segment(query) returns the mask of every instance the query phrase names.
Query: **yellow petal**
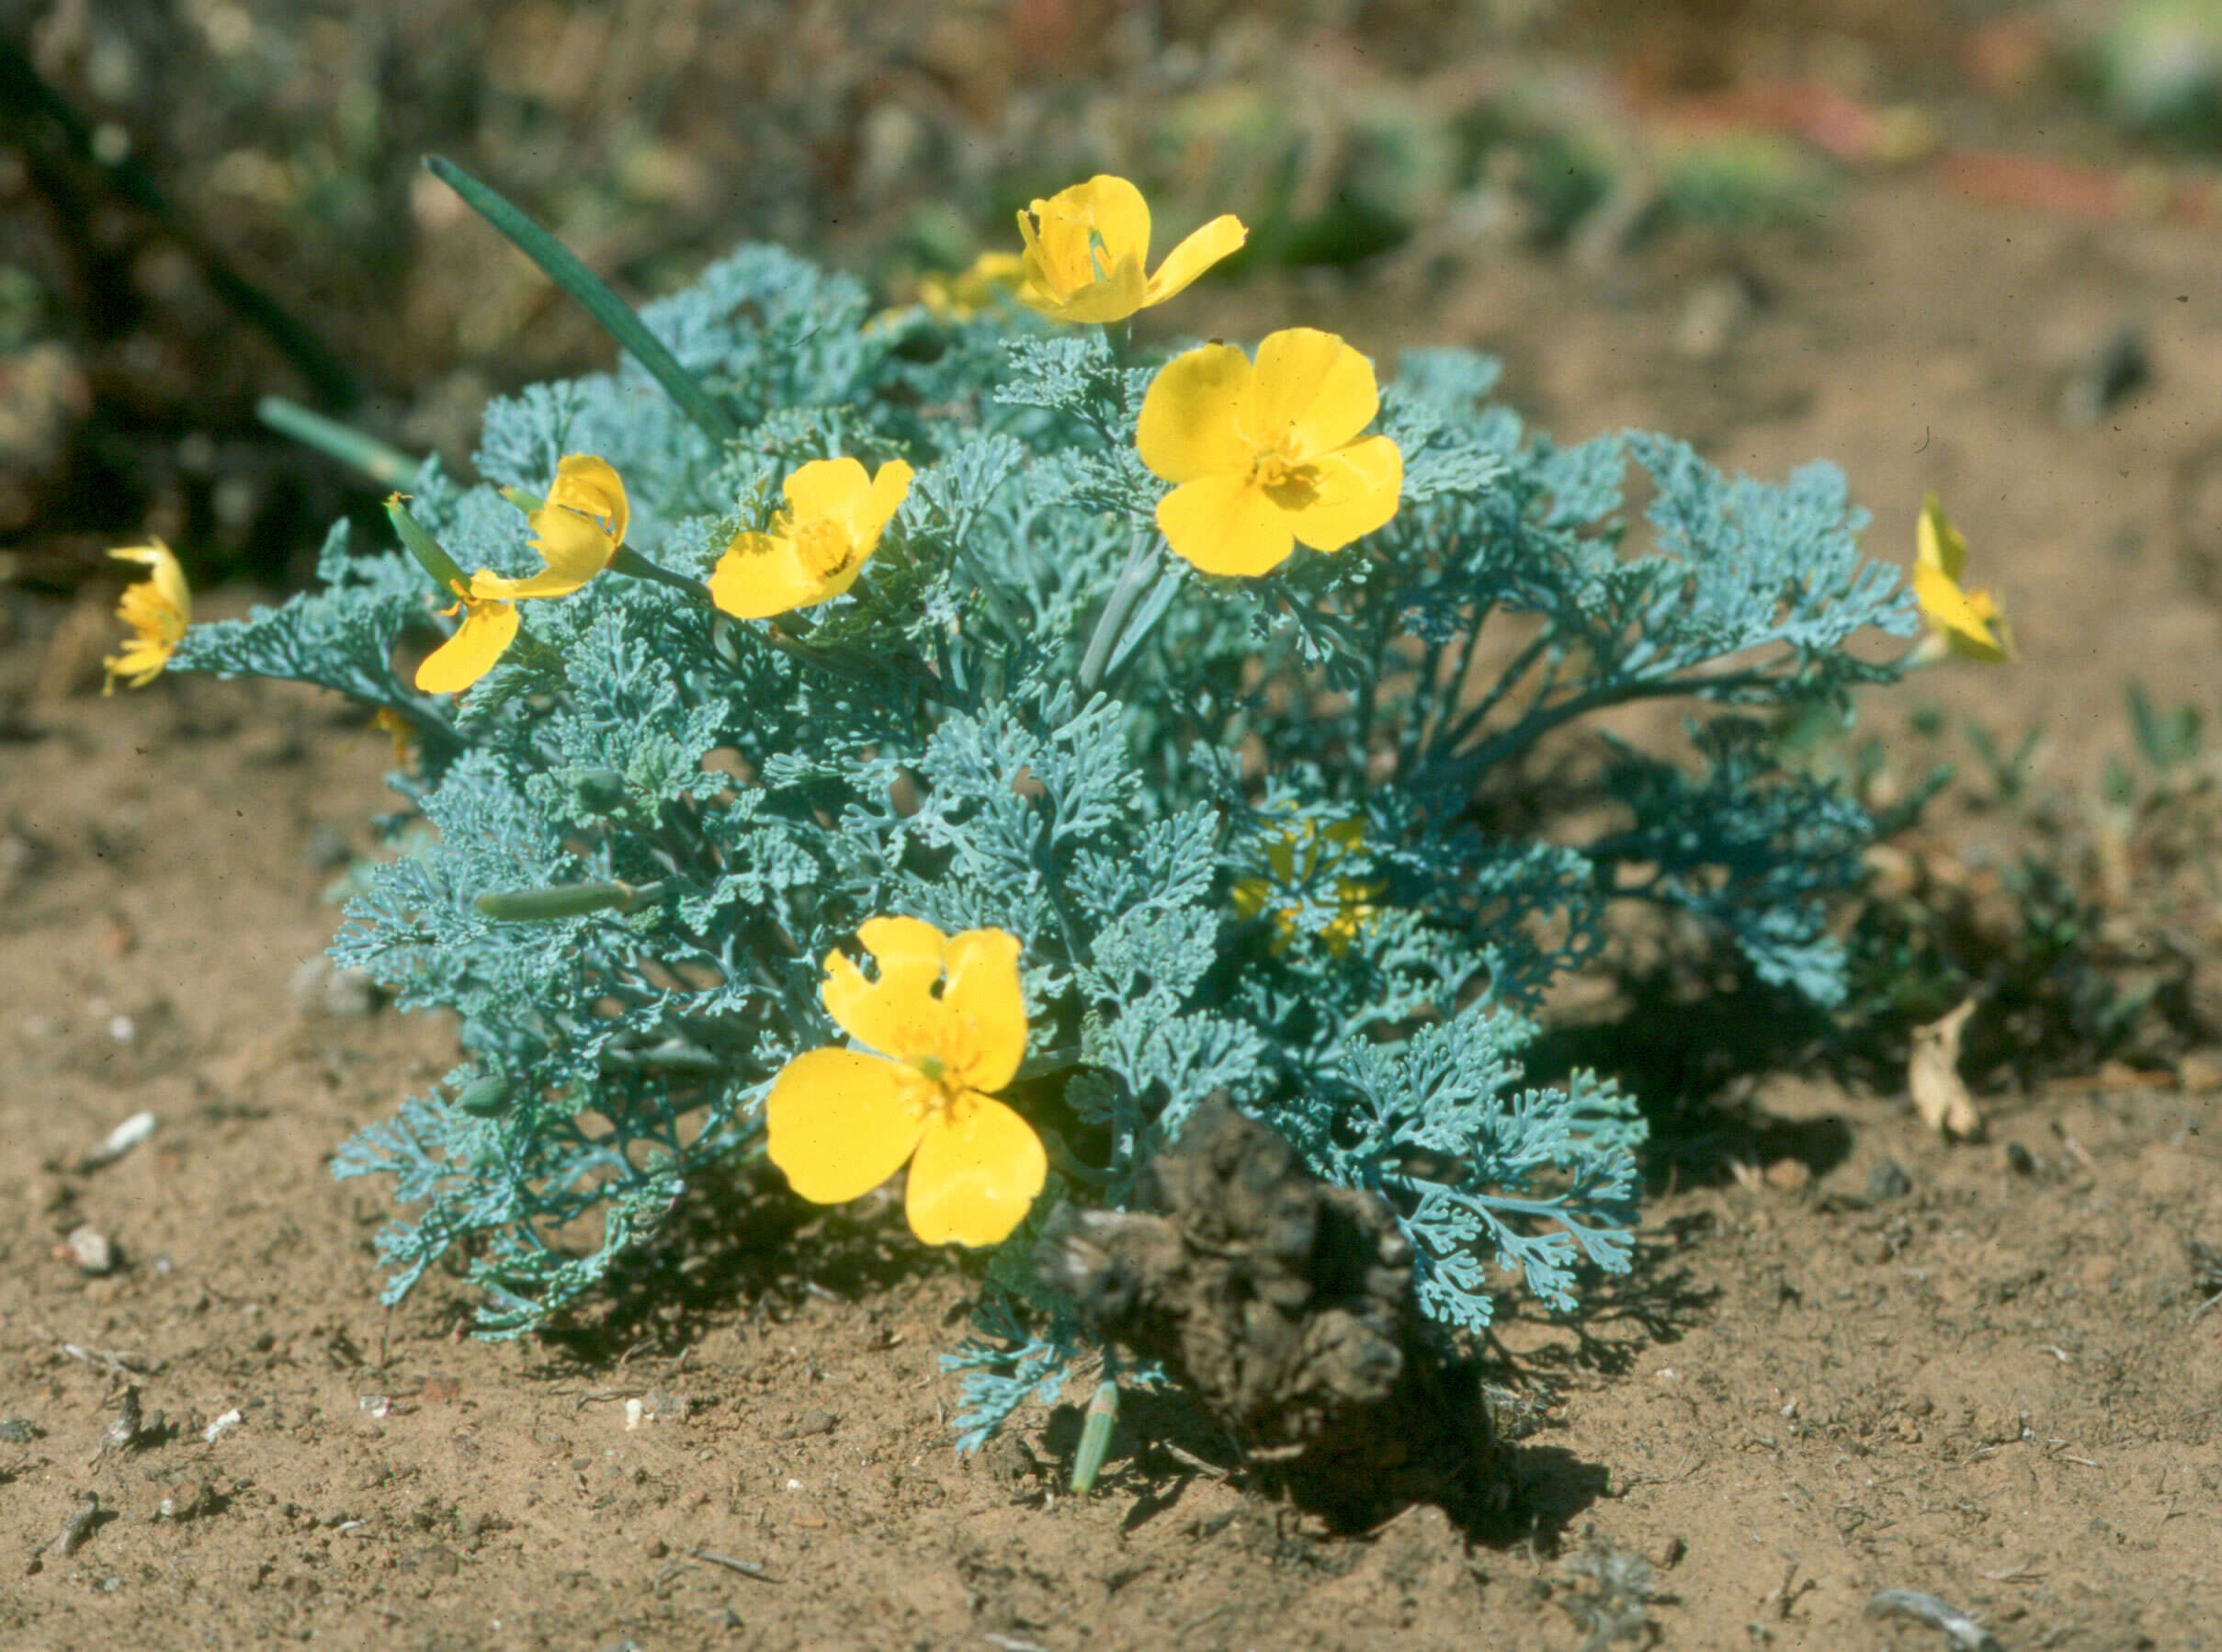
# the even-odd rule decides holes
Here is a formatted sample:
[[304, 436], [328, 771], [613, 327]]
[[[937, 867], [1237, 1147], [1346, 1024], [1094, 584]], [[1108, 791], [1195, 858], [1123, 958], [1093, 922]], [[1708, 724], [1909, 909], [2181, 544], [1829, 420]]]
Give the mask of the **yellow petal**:
[[852, 525], [871, 487], [871, 481], [863, 465], [852, 457], [807, 462], [787, 477], [782, 492], [797, 525], [827, 516]]
[[1063, 213], [1066, 221], [1081, 224], [1083, 235], [1090, 229], [1100, 238], [1103, 251], [1115, 260], [1128, 258], [1139, 264], [1147, 264], [1151, 232], [1151, 216], [1143, 194], [1128, 179], [1112, 175], [1100, 175], [1059, 193], [1049, 205]]
[[189, 619], [191, 604], [189, 588], [178, 560], [163, 540], [152, 537], [148, 546], [111, 549], [111, 557], [139, 563], [151, 569], [151, 581], [155, 592], [178, 615], [180, 634]]
[[162, 673], [174, 651], [171, 645], [140, 639], [126, 643], [119, 654], [105, 657], [102, 662], [106, 675], [102, 694], [111, 694], [116, 681], [121, 680], [133, 689], [144, 687]]
[[1240, 413], [1251, 390], [1253, 368], [1239, 348], [1211, 344], [1185, 353], [1161, 369], [1149, 386], [1138, 421], [1136, 438], [1139, 455], [1151, 470], [1169, 482], [1185, 483], [1207, 476], [1248, 472], [1256, 452], [1239, 429]]
[[914, 1100], [914, 1083], [890, 1062], [853, 1051], [820, 1048], [794, 1058], [777, 1075], [766, 1101], [767, 1154], [800, 1196], [820, 1204], [844, 1203], [879, 1186], [909, 1160], [925, 1125], [925, 1114]]
[[577, 454], [562, 457], [547, 504], [562, 507], [597, 520], [616, 545], [623, 543], [629, 526], [629, 503], [624, 484], [613, 466], [596, 455]]
[[1104, 278], [1062, 297], [1042, 297], [1044, 287], [1030, 269], [1029, 284], [1018, 292], [1022, 301], [1057, 320], [1078, 324], [1105, 324], [1128, 319], [1143, 306], [1146, 285], [1140, 264], [1130, 258], [1122, 258], [1112, 264]]
[[1140, 193], [1128, 179], [1100, 175], [1031, 204], [1030, 214], [1020, 214], [1026, 282], [1018, 293], [1023, 301], [1059, 319], [1084, 323], [1122, 320], [1142, 306], [1147, 286], [1144, 276], [1151, 229], [1149, 209]]
[[517, 582], [486, 574], [473, 581], [474, 594], [509, 600], [561, 596], [578, 590], [607, 567], [617, 550], [617, 541], [599, 521], [552, 502], [527, 515], [536, 537], [530, 543], [547, 565], [546, 571]]
[[1944, 513], [1938, 496], [1933, 491], [1927, 494], [1917, 524], [1917, 565], [1933, 568], [1956, 583], [1963, 579], [1968, 552], [1967, 541]]
[[132, 628], [139, 641], [172, 646], [182, 638], [187, 627], [187, 615], [162, 593], [153, 579], [130, 584], [119, 595], [116, 611], [117, 617]]
[[714, 604], [724, 612], [743, 618], [765, 618], [812, 604], [823, 598], [820, 583], [803, 567], [790, 540], [761, 533], [745, 533], [736, 536], [718, 561], [708, 582]]
[[1253, 577], [1272, 571], [1290, 555], [1295, 545], [1289, 515], [1277, 508], [1247, 475], [1208, 475], [1174, 489], [1158, 503], [1155, 519], [1172, 549], [1206, 573]]
[[1232, 904], [1239, 917], [1245, 919], [1254, 918], [1262, 911], [1271, 892], [1270, 887], [1264, 878], [1238, 879], [1230, 891]]
[[1340, 447], [1359, 435], [1378, 411], [1378, 390], [1370, 362], [1334, 334], [1299, 327], [1273, 333], [1261, 342], [1257, 354], [1253, 391], [1243, 410], [1241, 426], [1254, 448], [1286, 447], [1290, 456], [1302, 460]]
[[1147, 282], [1143, 305], [1156, 305], [1178, 294], [1208, 268], [1241, 248], [1246, 240], [1246, 228], [1233, 215], [1222, 215], [1190, 234], [1173, 249]]
[[882, 464], [872, 479], [870, 489], [854, 522], [859, 549], [858, 561], [870, 554], [899, 508], [906, 499], [913, 479], [913, 468], [902, 460], [891, 460]]
[[1389, 523], [1398, 509], [1402, 476], [1401, 450], [1389, 437], [1374, 436], [1312, 460], [1310, 468], [1317, 494], [1314, 503], [1289, 515], [1289, 523], [1297, 540], [1315, 549], [1332, 552]]
[[522, 599], [540, 599], [567, 595], [581, 588], [586, 581], [551, 568], [531, 576], [519, 579], [495, 575], [491, 571], [482, 570], [473, 576], [470, 593], [474, 598], [484, 601], [512, 602]]
[[879, 917], [860, 925], [857, 937], [878, 966], [877, 979], [867, 979], [852, 961], [839, 952], [827, 956], [822, 998], [829, 1013], [850, 1037], [894, 1059], [909, 1062], [932, 1056], [947, 1058], [944, 1008], [934, 993], [944, 974], [947, 936], [932, 924], [909, 917]]
[[520, 620], [515, 606], [505, 602], [471, 600], [456, 632], [420, 664], [415, 674], [415, 687], [425, 693], [457, 693], [471, 685], [487, 673], [516, 635]]
[[1001, 1242], [1020, 1224], [1046, 1182], [1047, 1160], [1040, 1140], [1031, 1126], [1008, 1106], [985, 1095], [967, 1094], [927, 1122], [913, 1160], [906, 1196], [906, 1211], [913, 1232], [924, 1242], [983, 1246]]
[[1999, 611], [1986, 595], [1980, 595], [1981, 607], [1937, 566], [1918, 560], [1910, 576], [1917, 601], [1931, 629], [1945, 637], [1955, 651], [1989, 662], [2001, 662], [2009, 657], [2009, 647], [1992, 628]]
[[1026, 1051], [1027, 1023], [1018, 967], [1021, 944], [1017, 936], [995, 928], [963, 932], [949, 939], [945, 955], [947, 976], [940, 1001], [951, 1020], [952, 1049], [944, 1052], [953, 1081], [984, 1092], [999, 1091], [1015, 1077]]
[[1039, 234], [1033, 245], [1057, 292], [1066, 297], [1105, 277], [1113, 266], [1125, 262], [1139, 267], [1147, 264], [1151, 225], [1147, 201], [1131, 181], [1110, 175], [1100, 175], [1030, 206]]

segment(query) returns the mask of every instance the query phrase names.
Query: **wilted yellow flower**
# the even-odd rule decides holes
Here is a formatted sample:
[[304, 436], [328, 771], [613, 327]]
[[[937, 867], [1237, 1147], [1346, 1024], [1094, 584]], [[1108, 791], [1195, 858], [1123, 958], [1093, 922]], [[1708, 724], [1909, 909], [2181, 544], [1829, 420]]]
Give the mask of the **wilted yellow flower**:
[[840, 1028], [870, 1051], [825, 1047], [798, 1055], [776, 1077], [766, 1102], [767, 1152], [800, 1196], [822, 1205], [847, 1202], [881, 1183], [909, 1162], [905, 1211], [913, 1232], [927, 1243], [997, 1244], [1017, 1227], [1044, 1184], [1048, 1164], [1040, 1138], [1015, 1111], [988, 1093], [1011, 1082], [1024, 1056], [1027, 1025], [1018, 970], [1020, 941], [1001, 929], [973, 930], [950, 936], [919, 919], [881, 916], [861, 925], [857, 936], [878, 964], [878, 979], [867, 980], [853, 962], [836, 952], [826, 958], [822, 1001]]
[[[1289, 824], [1264, 848], [1270, 877], [1239, 879], [1230, 894], [1239, 916], [1253, 919], [1270, 909], [1275, 927], [1273, 945], [1275, 953], [1286, 951], [1298, 938], [1299, 908], [1294, 901], [1273, 907], [1275, 895], [1291, 896], [1305, 890], [1341, 862], [1364, 848], [1365, 822], [1355, 818], [1321, 828], [1313, 820]], [[1378, 881], [1337, 877], [1332, 884], [1336, 912], [1321, 934], [1332, 956], [1343, 956], [1373, 917], [1386, 885]]]
[[504, 599], [481, 597], [458, 583], [451, 587], [459, 601], [443, 612], [450, 617], [460, 611], [464, 617], [453, 635], [418, 665], [414, 680], [417, 689], [426, 693], [459, 693], [482, 678], [515, 638], [520, 624], [515, 604]]
[[390, 707], [380, 707], [371, 720], [371, 726], [386, 733], [391, 741], [397, 766], [408, 764], [417, 739], [416, 730], [407, 719]]
[[1243, 245], [1247, 230], [1233, 215], [1221, 215], [1191, 234], [1169, 254], [1154, 275], [1145, 276], [1151, 230], [1150, 210], [1139, 189], [1125, 178], [1105, 175], [1070, 187], [1018, 214], [1018, 226], [1026, 246], [1021, 301], [1057, 320], [1078, 322], [1114, 322], [1177, 295], [1208, 268]]
[[561, 458], [554, 482], [545, 502], [527, 515], [535, 537], [530, 542], [547, 565], [542, 572], [521, 580], [502, 577], [482, 568], [471, 579], [471, 595], [505, 601], [561, 596], [576, 591], [607, 568], [624, 539], [629, 523], [629, 504], [622, 481], [608, 461], [593, 455], [576, 454]]
[[1025, 261], [1019, 255], [997, 250], [981, 253], [965, 271], [955, 275], [929, 274], [919, 279], [918, 302], [937, 318], [965, 322], [1015, 294], [1025, 278]]
[[1966, 591], [1961, 583], [1969, 550], [1964, 537], [1944, 515], [1935, 493], [1927, 494], [1917, 526], [1917, 558], [1912, 572], [1912, 586], [1925, 623], [1954, 654], [1992, 663], [2017, 658], [2012, 633], [1999, 605], [1987, 591]]
[[1321, 551], [1336, 551], [1394, 516], [1402, 480], [1401, 450], [1389, 437], [1359, 436], [1379, 409], [1374, 369], [1364, 356], [1334, 334], [1307, 328], [1272, 333], [1259, 345], [1255, 366], [1236, 347], [1211, 344], [1188, 352], [1162, 368], [1145, 395], [1137, 430], [1138, 452], [1152, 472], [1177, 485], [1157, 504], [1156, 522], [1173, 550], [1207, 573], [1262, 575], [1286, 560], [1298, 542]]
[[740, 618], [763, 618], [825, 602], [849, 590], [909, 491], [913, 470], [901, 460], [889, 461], [870, 477], [857, 459], [845, 458], [808, 462], [788, 476], [782, 491], [788, 506], [767, 532], [745, 532], [734, 537], [714, 568], [708, 584], [717, 607]]
[[111, 557], [142, 564], [152, 570], [148, 578], [127, 586], [119, 597], [116, 614], [133, 632], [119, 654], [105, 657], [104, 696], [111, 693], [119, 677], [133, 688], [143, 687], [164, 670], [190, 623], [190, 592], [177, 559], [159, 537], [143, 547], [111, 549]]

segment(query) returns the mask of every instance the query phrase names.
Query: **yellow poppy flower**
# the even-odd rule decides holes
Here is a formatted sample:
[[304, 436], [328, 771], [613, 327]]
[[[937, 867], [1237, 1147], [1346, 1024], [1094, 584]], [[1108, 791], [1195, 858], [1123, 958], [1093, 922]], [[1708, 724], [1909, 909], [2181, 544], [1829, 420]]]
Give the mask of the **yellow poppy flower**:
[[989, 1092], [1010, 1083], [1024, 1055], [1027, 1028], [1018, 970], [1019, 940], [1000, 929], [974, 930], [950, 936], [919, 919], [881, 916], [861, 925], [857, 936], [879, 966], [873, 980], [838, 952], [826, 957], [822, 1002], [843, 1030], [871, 1051], [827, 1047], [791, 1059], [775, 1080], [765, 1104], [769, 1155], [802, 1197], [822, 1205], [847, 1202], [876, 1187], [909, 1163], [905, 1209], [913, 1230], [924, 1242], [981, 1246], [1000, 1242], [1018, 1226], [1046, 1181], [1046, 1154], [1032, 1126]]
[[[1275, 893], [1303, 888], [1364, 846], [1365, 821], [1352, 819], [1320, 829], [1314, 821], [1290, 825], [1265, 847], [1265, 859], [1272, 877], [1245, 878], [1236, 882], [1230, 894], [1238, 914], [1248, 920], [1266, 911]], [[1332, 884], [1336, 912], [1320, 936], [1333, 956], [1344, 956], [1374, 915], [1385, 884], [1340, 877]], [[1298, 908], [1290, 903], [1273, 910], [1275, 953], [1284, 952], [1297, 940]]]
[[104, 658], [104, 696], [111, 693], [119, 677], [133, 688], [143, 687], [164, 670], [190, 623], [190, 592], [177, 559], [158, 537], [144, 547], [111, 549], [111, 557], [142, 564], [152, 570], [148, 578], [127, 586], [119, 597], [116, 615], [133, 631], [119, 653]]
[[1247, 229], [1232, 215], [1223, 215], [1193, 232], [1169, 254], [1154, 275], [1145, 276], [1151, 229], [1150, 210], [1139, 189], [1124, 177], [1099, 175], [1032, 204], [1016, 218], [1025, 246], [1020, 300], [1056, 320], [1077, 322], [1114, 322], [1177, 295], [1208, 268], [1243, 245]]
[[505, 601], [555, 597], [573, 593], [607, 567], [624, 539], [629, 524], [629, 504], [622, 481], [608, 461], [592, 455], [575, 454], [561, 458], [554, 482], [545, 502], [527, 516], [535, 536], [531, 543], [547, 565], [542, 572], [521, 580], [502, 577], [482, 568], [471, 579], [471, 595]]
[[1015, 294], [1025, 278], [1025, 262], [1019, 255], [1007, 252], [989, 251], [981, 253], [965, 271], [955, 275], [933, 274], [920, 278], [917, 301], [936, 318], [958, 322], [968, 321]]
[[1944, 515], [1935, 493], [1927, 494], [1917, 526], [1917, 558], [1912, 572], [1912, 586], [1925, 623], [1952, 653], [1994, 664], [2017, 658], [2012, 633], [1996, 601], [1987, 591], [1967, 591], [1961, 584], [1969, 549], [1964, 537]]
[[1336, 335], [1307, 328], [1273, 333], [1261, 342], [1254, 365], [1232, 345], [1207, 345], [1168, 362], [1149, 387], [1139, 419], [1136, 444], [1145, 465], [1175, 486], [1157, 505], [1156, 522], [1173, 550], [1207, 573], [1261, 575], [1285, 561], [1297, 543], [1331, 552], [1385, 525], [1396, 512], [1402, 478], [1401, 450], [1389, 437], [1359, 436], [1379, 409], [1374, 371], [1365, 357]]
[[460, 611], [465, 615], [453, 635], [418, 665], [414, 679], [416, 687], [424, 693], [454, 693], [468, 688], [486, 673], [516, 634], [520, 621], [514, 603], [497, 598], [485, 598], [456, 583], [451, 587], [459, 601], [443, 612], [450, 617]]
[[788, 505], [768, 532], [744, 532], [732, 538], [708, 582], [718, 608], [741, 618], [762, 618], [823, 603], [850, 589], [910, 489], [913, 470], [906, 462], [890, 460], [870, 477], [857, 459], [845, 458], [808, 462], [788, 476], [782, 491]]

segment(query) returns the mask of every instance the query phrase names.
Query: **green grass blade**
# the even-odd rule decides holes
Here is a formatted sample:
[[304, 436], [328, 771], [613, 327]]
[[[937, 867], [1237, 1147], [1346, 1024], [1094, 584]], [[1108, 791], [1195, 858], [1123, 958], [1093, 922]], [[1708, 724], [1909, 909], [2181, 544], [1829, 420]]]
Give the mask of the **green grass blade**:
[[556, 238], [495, 190], [439, 155], [425, 158], [425, 168], [451, 187], [480, 215], [535, 263], [643, 366], [698, 428], [720, 444], [735, 439], [741, 432], [731, 416], [649, 331], [636, 313]]
[[423, 461], [379, 440], [278, 395], [261, 397], [256, 406], [257, 417], [267, 426], [344, 464], [352, 466], [390, 490], [405, 488], [414, 478]]

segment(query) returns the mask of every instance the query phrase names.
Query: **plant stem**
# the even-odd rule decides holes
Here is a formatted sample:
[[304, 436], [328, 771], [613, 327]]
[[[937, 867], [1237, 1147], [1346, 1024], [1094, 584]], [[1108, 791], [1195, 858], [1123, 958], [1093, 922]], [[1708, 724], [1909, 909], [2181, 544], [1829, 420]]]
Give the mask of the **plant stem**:
[[382, 486], [397, 490], [407, 486], [418, 473], [423, 461], [359, 431], [277, 395], [264, 395], [256, 404], [257, 418], [267, 426], [342, 463], [357, 469]]
[[710, 601], [709, 592], [702, 583], [675, 573], [653, 562], [630, 548], [621, 546], [616, 551], [609, 565], [609, 571], [665, 585], [703, 602]]
[[1641, 679], [1604, 685], [1571, 696], [1547, 709], [1532, 709], [1519, 720], [1469, 751], [1443, 761], [1426, 779], [1434, 786], [1443, 786], [1473, 779], [1491, 767], [1526, 750], [1557, 727], [1594, 710], [1651, 697], [1711, 695], [1764, 685], [1777, 678], [1764, 670], [1755, 670], [1700, 677]]
[[440, 155], [428, 155], [423, 161], [427, 170], [455, 189], [470, 206], [545, 272], [564, 291], [572, 297], [642, 366], [697, 426], [720, 445], [736, 440], [741, 431], [732, 417], [647, 329], [641, 319], [552, 234], [499, 193]]
[[1079, 673], [1079, 685], [1084, 693], [1094, 693], [1105, 674], [1112, 651], [1146, 585], [1151, 569], [1151, 537], [1147, 531], [1138, 528], [1127, 560], [1087, 646]]
[[[1435, 739], [1430, 744], [1431, 754], [1437, 750], [1456, 747], [1479, 730], [1483, 721], [1525, 677], [1556, 637], [1556, 626], [1547, 623], [1504, 670], [1485, 695], [1453, 724], [1448, 724], [1447, 713], [1444, 719], [1447, 728], [1439, 728]], [[1466, 658], [1470, 668], [1471, 649]]]

